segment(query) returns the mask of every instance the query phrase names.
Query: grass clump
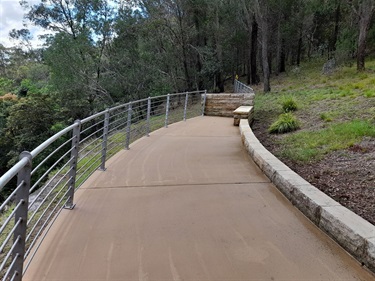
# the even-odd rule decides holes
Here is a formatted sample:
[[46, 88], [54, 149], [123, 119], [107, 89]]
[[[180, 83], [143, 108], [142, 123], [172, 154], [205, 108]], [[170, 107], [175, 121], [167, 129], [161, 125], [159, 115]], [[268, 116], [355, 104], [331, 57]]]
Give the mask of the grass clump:
[[291, 96], [286, 96], [288, 97], [283, 97], [281, 101], [282, 107], [284, 113], [293, 112], [297, 110], [298, 108], [298, 106], [296, 100]]
[[278, 119], [269, 127], [269, 132], [272, 133], [284, 133], [291, 132], [296, 130], [300, 127], [299, 122], [295, 116], [290, 112], [286, 113], [284, 113], [280, 115]]
[[287, 157], [296, 161], [305, 162], [322, 159], [321, 158], [326, 154], [333, 151], [344, 149], [346, 149], [361, 141], [363, 137], [367, 136], [370, 137], [375, 137], [375, 126], [369, 121], [356, 120], [348, 122], [333, 124], [329, 127], [318, 131], [307, 131], [294, 134], [287, 137], [282, 140], [283, 148], [282, 155]]
[[375, 97], [375, 91], [373, 90], [368, 90], [364, 91], [364, 96], [367, 98], [371, 98]]
[[320, 114], [320, 119], [326, 122], [332, 122], [333, 120], [332, 116], [331, 114], [327, 112], [324, 112]]

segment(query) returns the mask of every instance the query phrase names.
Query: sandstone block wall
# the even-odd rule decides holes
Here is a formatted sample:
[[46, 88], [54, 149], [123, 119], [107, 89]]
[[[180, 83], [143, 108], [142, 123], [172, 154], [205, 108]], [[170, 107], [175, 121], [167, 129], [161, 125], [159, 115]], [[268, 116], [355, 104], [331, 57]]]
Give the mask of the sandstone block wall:
[[342, 246], [346, 250], [361, 263], [367, 266], [371, 271], [375, 272], [375, 226], [357, 215], [337, 202], [302, 178], [283, 163], [272, 154], [261, 144], [252, 131], [247, 121], [243, 119], [240, 122], [240, 130], [243, 144], [254, 161], [276, 187], [307, 217]]
[[206, 99], [205, 111], [205, 115], [212, 116], [233, 117], [233, 111], [240, 106], [254, 106], [254, 101], [255, 93], [238, 93], [236, 94], [207, 94]]

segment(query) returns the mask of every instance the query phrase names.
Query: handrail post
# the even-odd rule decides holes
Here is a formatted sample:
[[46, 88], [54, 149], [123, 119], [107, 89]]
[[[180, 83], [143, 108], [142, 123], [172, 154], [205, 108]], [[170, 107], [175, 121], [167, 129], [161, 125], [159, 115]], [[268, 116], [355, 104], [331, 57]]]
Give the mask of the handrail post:
[[205, 111], [206, 99], [207, 94], [207, 90], [205, 90], [204, 93], [203, 99], [202, 110], [202, 114], [200, 115], [204, 116]]
[[76, 124], [76, 125], [73, 130], [72, 142], [71, 159], [70, 169], [69, 176], [70, 179], [68, 189], [69, 190], [67, 194], [68, 198], [68, 199], [64, 207], [65, 209], [69, 209], [71, 210], [75, 207], [74, 200], [74, 196], [76, 184], [76, 180], [77, 168], [78, 161], [79, 145], [80, 139], [81, 121], [77, 120], [73, 123]]
[[105, 113], [104, 123], [103, 127], [103, 131], [102, 148], [101, 165], [99, 169], [103, 171], [104, 171], [106, 170], [105, 166], [107, 150], [108, 134], [110, 118], [110, 112], [108, 108]]
[[132, 110], [132, 102], [129, 102], [128, 109], [127, 125], [126, 130], [126, 142], [125, 147], [128, 151], [129, 150], [130, 140], [131, 126]]
[[25, 244], [27, 228], [27, 223], [28, 207], [30, 184], [31, 178], [32, 160], [32, 156], [30, 152], [25, 151], [20, 154], [20, 160], [24, 158], [28, 158], [28, 163], [19, 171], [17, 181], [18, 186], [22, 184], [22, 188], [20, 188], [16, 194], [16, 202], [18, 203], [22, 201], [21, 207], [16, 211], [15, 216], [15, 223], [17, 223], [19, 219], [20, 221], [14, 232], [14, 242], [19, 241], [14, 248], [12, 254], [13, 259], [17, 259], [16, 260], [12, 269], [13, 274], [9, 276], [15, 276], [14, 280], [18, 281], [22, 280], [25, 249]]
[[186, 92], [185, 100], [184, 109], [184, 113], [183, 120], [186, 121], [187, 110], [188, 100], [188, 92]]
[[146, 134], [149, 138], [150, 134], [150, 129], [151, 131], [150, 123], [151, 107], [151, 97], [148, 97], [147, 108], [147, 123]]
[[167, 97], [166, 111], [165, 124], [165, 128], [168, 128], [168, 119], [169, 115], [170, 99], [170, 94], [168, 94]]

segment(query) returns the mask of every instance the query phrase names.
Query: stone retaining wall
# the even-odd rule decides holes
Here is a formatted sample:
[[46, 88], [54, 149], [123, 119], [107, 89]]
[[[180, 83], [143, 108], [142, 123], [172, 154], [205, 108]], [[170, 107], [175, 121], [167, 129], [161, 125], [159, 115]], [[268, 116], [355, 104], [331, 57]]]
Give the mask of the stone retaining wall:
[[361, 263], [365, 265], [375, 273], [375, 226], [365, 220], [340, 204], [322, 192], [302, 178], [268, 151], [259, 141], [253, 133], [249, 125], [247, 120], [240, 120], [240, 126], [241, 138], [249, 154], [264, 173], [287, 198], [305, 215], [320, 228], [335, 240]]
[[240, 106], [251, 106], [254, 104], [254, 100], [255, 94], [253, 93], [240, 93], [236, 94], [207, 94], [206, 97], [205, 111], [205, 115], [212, 116], [233, 117], [233, 111]]

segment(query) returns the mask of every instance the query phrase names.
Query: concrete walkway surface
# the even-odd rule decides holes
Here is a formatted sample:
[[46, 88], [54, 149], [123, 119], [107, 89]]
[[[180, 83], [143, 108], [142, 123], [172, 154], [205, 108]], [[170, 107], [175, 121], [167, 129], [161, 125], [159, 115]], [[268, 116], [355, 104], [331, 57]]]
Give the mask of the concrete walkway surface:
[[120, 152], [108, 161], [106, 172], [98, 171], [76, 192], [74, 211], [63, 210], [45, 239], [26, 273], [24, 280], [42, 281], [75, 280], [152, 281], [172, 281], [288, 280], [375, 280], [374, 276], [363, 268], [334, 242], [317, 228], [286, 200], [261, 172], [248, 156], [241, 142], [238, 127], [233, 127], [233, 118], [199, 117], [157, 131], [131, 145], [131, 150]]

